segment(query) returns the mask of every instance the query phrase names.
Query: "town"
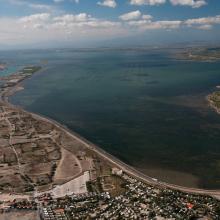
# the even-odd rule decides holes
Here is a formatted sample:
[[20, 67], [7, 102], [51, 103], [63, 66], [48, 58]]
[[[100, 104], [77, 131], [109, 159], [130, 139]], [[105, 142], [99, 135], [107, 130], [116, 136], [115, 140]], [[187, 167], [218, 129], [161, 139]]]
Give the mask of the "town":
[[103, 190], [102, 184], [99, 192], [89, 191], [92, 187], [88, 187], [88, 192], [81, 194], [74, 194], [59, 198], [55, 198], [50, 194], [43, 194], [30, 201], [25, 200], [21, 201], [8, 202], [4, 212], [14, 212], [14, 210], [35, 210], [39, 215], [40, 219], [45, 220], [60, 220], [83, 219], [205, 219], [216, 220], [220, 219], [220, 201], [212, 197], [185, 193], [168, 189], [149, 186], [120, 171], [115, 168], [111, 174], [122, 179], [123, 183], [124, 192], [117, 195], [113, 196], [108, 192]]

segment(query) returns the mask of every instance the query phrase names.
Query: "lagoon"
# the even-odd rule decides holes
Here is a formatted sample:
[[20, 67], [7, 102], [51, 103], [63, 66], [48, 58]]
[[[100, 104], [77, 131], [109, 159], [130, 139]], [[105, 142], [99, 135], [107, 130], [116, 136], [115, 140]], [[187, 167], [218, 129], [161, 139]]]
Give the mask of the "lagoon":
[[[220, 82], [220, 63], [197, 62], [178, 60], [173, 57], [169, 49], [148, 49], [144, 50], [136, 49], [98, 49], [70, 50], [64, 49], [62, 50], [37, 50], [8, 52], [6, 59], [13, 61], [14, 65], [20, 67], [31, 64], [43, 66], [43, 70], [24, 82], [25, 89], [17, 93], [9, 99], [15, 104], [19, 105], [30, 111], [45, 115], [60, 122], [102, 148], [145, 173], [160, 180], [187, 186], [198, 187], [209, 189], [220, 189], [220, 115], [216, 114], [208, 105], [206, 97]], [[0, 57], [4, 56], [1, 51]]]

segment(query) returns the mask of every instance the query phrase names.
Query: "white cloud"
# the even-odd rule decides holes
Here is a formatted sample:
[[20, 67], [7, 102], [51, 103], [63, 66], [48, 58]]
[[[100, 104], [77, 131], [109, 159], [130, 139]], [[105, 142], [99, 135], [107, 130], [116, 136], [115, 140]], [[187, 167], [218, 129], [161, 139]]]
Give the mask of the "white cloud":
[[23, 17], [19, 19], [19, 22], [24, 23], [28, 23], [37, 22], [42, 21], [40, 22], [44, 21], [43, 22], [48, 20], [50, 18], [50, 14], [46, 13], [42, 13], [40, 14], [35, 14], [28, 16]]
[[[134, 19], [125, 19], [123, 20], [128, 26], [135, 27], [141, 30], [154, 29], [176, 29], [181, 27], [186, 28], [186, 27], [204, 30], [208, 30], [212, 29], [214, 25], [220, 25], [220, 15], [215, 16], [211, 17], [206, 17], [198, 18], [183, 20], [166, 20], [152, 21], [153, 17], [150, 15], [143, 15], [138, 13], [138, 18]], [[131, 17], [133, 16], [129, 16], [127, 17]]]
[[64, 14], [61, 16], [57, 16], [53, 14], [39, 13], [40, 14], [35, 14], [18, 18], [4, 18], [0, 16], [0, 25], [1, 29], [0, 36], [0, 45], [9, 45], [11, 48], [15, 45], [25, 46], [30, 45], [54, 45], [58, 46], [59, 42], [62, 45], [68, 44], [68, 45], [72, 44], [77, 45], [80, 43], [88, 41], [91, 42], [101, 40], [105, 40], [114, 38], [117, 36], [124, 37], [122, 36], [127, 36], [128, 32], [125, 28], [123, 28], [120, 22], [117, 22], [95, 18], [85, 13], [77, 14]]
[[173, 20], [169, 21], [169, 20], [156, 21], [152, 21], [153, 17], [151, 15], [147, 15], [147, 14], [142, 15], [140, 11], [134, 11], [120, 16], [120, 20], [121, 18], [123, 20], [125, 25], [128, 25], [131, 29], [131, 27], [140, 29], [141, 30], [158, 29], [174, 29], [179, 28], [182, 24], [183, 22], [179, 20]]
[[118, 5], [117, 4], [115, 0], [105, 0], [102, 2], [98, 2], [97, 4], [101, 6], [104, 6], [114, 8]]
[[0, 25], [1, 29], [0, 36], [0, 44], [4, 45], [7, 44], [11, 45], [18, 44], [29, 44], [44, 42], [55, 42], [79, 42], [83, 40], [95, 41], [121, 37], [152, 30], [168, 30], [184, 28], [200, 29], [206, 31], [208, 31], [216, 25], [220, 25], [220, 15], [209, 17], [198, 18], [183, 20], [157, 20], [150, 15], [143, 14], [139, 11], [134, 11], [129, 13], [122, 15], [118, 21], [105, 20], [96, 18], [86, 13], [74, 14], [63, 14], [59, 16], [52, 13], [40, 13], [18, 18], [4, 18], [0, 17]]
[[130, 4], [133, 5], [158, 5], [166, 3], [166, 0], [130, 0]]
[[168, 21], [170, 20], [164, 21], [159, 21], [143, 20], [139, 20], [137, 21], [130, 21], [129, 20], [128, 25], [139, 28], [141, 30], [146, 30], [163, 29], [175, 29], [180, 27], [182, 23], [182, 21]]
[[17, 6], [21, 5], [24, 5], [28, 3], [29, 2], [27, 2], [24, 0], [8, 0], [9, 3], [13, 5], [19, 5]]
[[165, 21], [160, 21], [152, 22], [151, 25], [148, 26], [147, 24], [145, 28], [148, 29], [174, 29], [179, 28], [182, 23], [182, 21], [176, 20], [172, 21], [174, 20], [170, 21], [169, 20]]
[[52, 0], [56, 3], [60, 3], [65, 1], [64, 0]]
[[204, 30], [211, 30], [213, 27], [213, 25], [206, 24], [208, 25], [202, 25], [197, 27], [197, 29]]
[[113, 22], [105, 20], [100, 20], [90, 17], [92, 16], [86, 15], [85, 16], [79, 15], [65, 15], [61, 17], [55, 17], [54, 20], [55, 21], [52, 25], [53, 27], [60, 28], [64, 28], [69, 32], [74, 28], [78, 28], [82, 30], [83, 31], [88, 31], [95, 28], [96, 29], [101, 29], [113, 27], [119, 27], [121, 23], [117, 22]]
[[216, 15], [218, 16], [210, 17], [197, 18], [193, 19], [187, 19], [185, 22], [185, 24], [189, 26], [196, 25], [209, 25], [220, 24], [220, 15]]
[[52, 11], [52, 9], [53, 7], [49, 5], [41, 4], [28, 4], [28, 7], [35, 9], [40, 10]]
[[52, 20], [56, 21], [68, 23], [71, 22], [83, 22], [91, 20], [93, 20], [93, 18], [89, 15], [85, 13], [81, 13], [76, 15], [72, 14], [67, 14], [53, 18], [55, 19]]
[[191, 6], [193, 8], [198, 8], [207, 4], [208, 3], [204, 0], [170, 0], [170, 2], [174, 5], [189, 6]]
[[125, 21], [131, 20], [135, 20], [141, 17], [141, 13], [138, 9], [137, 11], [133, 11], [122, 15], [118, 17], [122, 20]]
[[69, 0], [72, 2], [79, 3], [81, 1], [77, 0]]
[[[170, 1], [172, 5], [189, 6], [193, 8], [198, 8], [207, 4], [206, 0], [168, 0]], [[145, 5], [152, 5], [150, 6], [165, 4], [167, 0], [130, 0], [130, 4], [133, 5], [140, 5], [138, 6]]]
[[[8, 0], [8, 1], [10, 4], [18, 6], [23, 8], [26, 7], [38, 12], [52, 12], [50, 13], [54, 12], [56, 13], [58, 12], [60, 13], [61, 11], [55, 6], [47, 4], [31, 3], [30, 1], [24, 0]], [[53, 0], [55, 1], [57, 0]]]
[[22, 25], [24, 27], [22, 28], [29, 29], [42, 29], [46, 28], [47, 24], [49, 21], [51, 15], [48, 13], [42, 13], [38, 14], [35, 14], [28, 16], [23, 17], [18, 20], [18, 23]]
[[151, 20], [153, 17], [150, 15], [148, 15], [144, 14], [143, 16], [142, 14], [142, 19], [147, 20]]
[[116, 28], [131, 30], [132, 27], [137, 28], [141, 30], [154, 29], [174, 29], [182, 27], [194, 28], [198, 29], [209, 30], [215, 25], [220, 25], [220, 15], [212, 17], [207, 17], [191, 19], [183, 20], [158, 20], [154, 21], [152, 16], [150, 15], [143, 14], [139, 11], [135, 11], [124, 14], [119, 17], [122, 21], [112, 21], [99, 19], [95, 18], [90, 15], [86, 13], [74, 14], [66, 14], [59, 16], [53, 16], [49, 13], [45, 13], [33, 14], [29, 16], [21, 17], [16, 23], [21, 25], [26, 28], [33, 29], [31, 28], [40, 29], [46, 28], [49, 30], [54, 29], [58, 29], [63, 31], [63, 33], [69, 32], [76, 28], [81, 31], [89, 31], [92, 29], [100, 29], [107, 28], [111, 27]]

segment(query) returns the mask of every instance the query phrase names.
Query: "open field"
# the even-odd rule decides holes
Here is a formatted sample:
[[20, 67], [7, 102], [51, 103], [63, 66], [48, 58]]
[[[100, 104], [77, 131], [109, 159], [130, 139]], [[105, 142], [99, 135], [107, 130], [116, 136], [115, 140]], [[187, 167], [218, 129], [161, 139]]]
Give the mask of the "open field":
[[15, 212], [5, 213], [1, 214], [0, 216], [0, 220], [40, 220], [39, 216], [37, 212], [38, 211], [13, 211]]

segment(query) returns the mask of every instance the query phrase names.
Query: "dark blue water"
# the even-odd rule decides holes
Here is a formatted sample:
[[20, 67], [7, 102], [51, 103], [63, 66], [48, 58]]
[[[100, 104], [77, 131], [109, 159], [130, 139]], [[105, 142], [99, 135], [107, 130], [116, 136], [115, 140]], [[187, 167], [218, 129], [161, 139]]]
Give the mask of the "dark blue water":
[[[13, 103], [20, 105], [31, 111], [43, 114], [63, 123], [89, 140], [128, 163], [142, 170], [146, 173], [167, 181], [185, 185], [196, 185], [189, 179], [188, 184], [183, 173], [189, 174], [198, 179], [196, 186], [207, 188], [220, 188], [220, 116], [209, 108], [205, 98], [220, 82], [220, 63], [189, 62], [176, 60], [169, 55], [169, 50], [150, 50], [146, 51], [132, 50], [123, 50], [73, 51], [62, 50], [60, 51], [29, 51], [23, 52], [22, 56], [15, 56], [19, 63], [44, 63], [44, 70], [25, 82], [25, 89], [12, 97]], [[168, 170], [180, 173], [178, 180]]]

